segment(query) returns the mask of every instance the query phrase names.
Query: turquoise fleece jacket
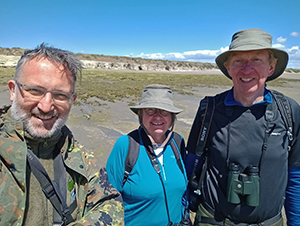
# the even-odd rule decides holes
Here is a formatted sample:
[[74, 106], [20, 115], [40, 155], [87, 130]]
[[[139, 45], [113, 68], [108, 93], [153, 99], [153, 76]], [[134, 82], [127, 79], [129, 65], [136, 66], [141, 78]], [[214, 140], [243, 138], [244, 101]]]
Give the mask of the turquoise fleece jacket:
[[[125, 162], [129, 145], [129, 139], [128, 135], [122, 135], [116, 142], [108, 159], [106, 166], [110, 183], [122, 194], [125, 210], [125, 226], [138, 225], [168, 225], [168, 220], [163, 187], [158, 175], [154, 169], [147, 154], [144, 146], [140, 145], [139, 155], [136, 163], [128, 178], [123, 188], [122, 181], [124, 176]], [[169, 213], [171, 222], [176, 223], [180, 223], [182, 216], [182, 198], [187, 186], [187, 180], [186, 173], [183, 175], [178, 166], [172, 149], [169, 143], [172, 137], [171, 137], [165, 147], [163, 158], [163, 165], [160, 163], [162, 181], [166, 190]]]

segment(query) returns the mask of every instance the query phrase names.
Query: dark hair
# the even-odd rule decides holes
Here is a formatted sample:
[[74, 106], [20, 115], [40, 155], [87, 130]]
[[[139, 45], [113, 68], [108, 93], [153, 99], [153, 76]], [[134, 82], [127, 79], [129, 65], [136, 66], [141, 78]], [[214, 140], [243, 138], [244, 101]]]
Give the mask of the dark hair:
[[63, 66], [70, 71], [73, 77], [75, 84], [77, 72], [82, 70], [82, 66], [81, 62], [76, 56], [74, 53], [64, 50], [59, 49], [57, 48], [51, 47], [44, 43], [42, 43], [34, 49], [25, 51], [18, 62], [16, 68], [16, 72], [14, 78], [16, 80], [19, 78], [21, 69], [22, 69], [22, 65], [35, 58], [45, 58], [53, 62]]

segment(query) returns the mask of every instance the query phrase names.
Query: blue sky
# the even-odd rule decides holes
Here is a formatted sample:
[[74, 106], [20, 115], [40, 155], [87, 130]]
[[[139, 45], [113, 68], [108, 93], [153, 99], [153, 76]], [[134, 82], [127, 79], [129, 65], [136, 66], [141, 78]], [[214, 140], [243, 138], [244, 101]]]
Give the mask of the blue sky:
[[215, 57], [228, 48], [233, 34], [238, 30], [256, 27], [264, 30], [273, 35], [273, 46], [288, 51], [290, 58], [288, 68], [300, 68], [300, 18], [299, 14], [300, 0], [210, 0], [92, 0], [0, 0], [0, 47], [10, 48], [17, 47], [30, 49], [45, 41], [52, 46], [72, 51], [76, 53], [82, 53], [137, 57], [174, 60], [186, 60], [204, 62], [214, 62]]

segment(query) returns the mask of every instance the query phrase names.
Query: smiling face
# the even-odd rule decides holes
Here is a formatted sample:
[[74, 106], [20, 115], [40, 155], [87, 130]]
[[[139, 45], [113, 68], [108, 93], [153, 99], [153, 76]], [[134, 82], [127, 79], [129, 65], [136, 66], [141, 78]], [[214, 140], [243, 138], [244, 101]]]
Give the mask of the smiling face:
[[[71, 108], [72, 103], [76, 99], [76, 95], [71, 95], [74, 91], [74, 80], [69, 70], [64, 68], [62, 65], [59, 66], [44, 58], [39, 59], [34, 58], [23, 65], [19, 75], [17, 79], [19, 84], [17, 84], [15, 80], [10, 80], [8, 84], [9, 86], [12, 105], [11, 109], [12, 117], [23, 122], [26, 131], [33, 136], [45, 138], [50, 137], [64, 126]], [[38, 97], [33, 95], [36, 89], [27, 89], [26, 86], [29, 87], [34, 87], [41, 88], [47, 91], [44, 96]], [[54, 100], [52, 97], [51, 91], [55, 91], [57, 93], [67, 94], [71, 97], [66, 100], [59, 100], [57, 95]]]
[[146, 129], [151, 137], [153, 138], [156, 143], [162, 143], [166, 138], [165, 134], [167, 130], [171, 127], [172, 121], [172, 117], [171, 113], [167, 114], [166, 113], [165, 115], [166, 111], [161, 112], [159, 109], [155, 109], [156, 111], [153, 115], [151, 111], [151, 115], [147, 114], [147, 109], [142, 109], [142, 121], [143, 125]]
[[255, 50], [251, 51], [236, 51], [231, 53], [228, 59], [224, 64], [228, 72], [232, 79], [234, 87], [234, 97], [236, 101], [242, 104], [251, 105], [255, 103], [263, 100], [264, 91], [265, 83], [268, 77], [272, 75], [274, 72], [276, 64], [276, 60], [270, 63], [270, 57], [269, 50]]

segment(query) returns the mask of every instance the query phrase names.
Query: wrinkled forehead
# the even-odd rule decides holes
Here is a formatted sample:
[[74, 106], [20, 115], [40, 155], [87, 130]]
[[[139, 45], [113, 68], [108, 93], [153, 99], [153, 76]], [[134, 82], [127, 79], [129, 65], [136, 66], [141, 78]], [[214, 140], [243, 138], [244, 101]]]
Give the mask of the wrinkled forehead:
[[16, 74], [15, 79], [24, 83], [32, 83], [35, 85], [40, 85], [40, 82], [43, 86], [47, 86], [46, 85], [45, 81], [49, 81], [52, 85], [56, 81], [56, 83], [60, 81], [67, 86], [71, 85], [73, 92], [75, 89], [75, 84], [74, 77], [69, 69], [65, 66], [56, 62], [54, 62], [46, 58], [34, 58], [29, 61], [25, 62], [19, 69]]
[[21, 77], [23, 73], [21, 72], [27, 72], [27, 76], [29, 73], [29, 77], [31, 71], [38, 71], [41, 73], [46, 73], [49, 71], [54, 71], [56, 75], [57, 74], [58, 74], [62, 76], [62, 78], [64, 77], [71, 81], [74, 81], [74, 77], [68, 67], [59, 63], [44, 57], [36, 57], [24, 63], [20, 69], [20, 77]]

